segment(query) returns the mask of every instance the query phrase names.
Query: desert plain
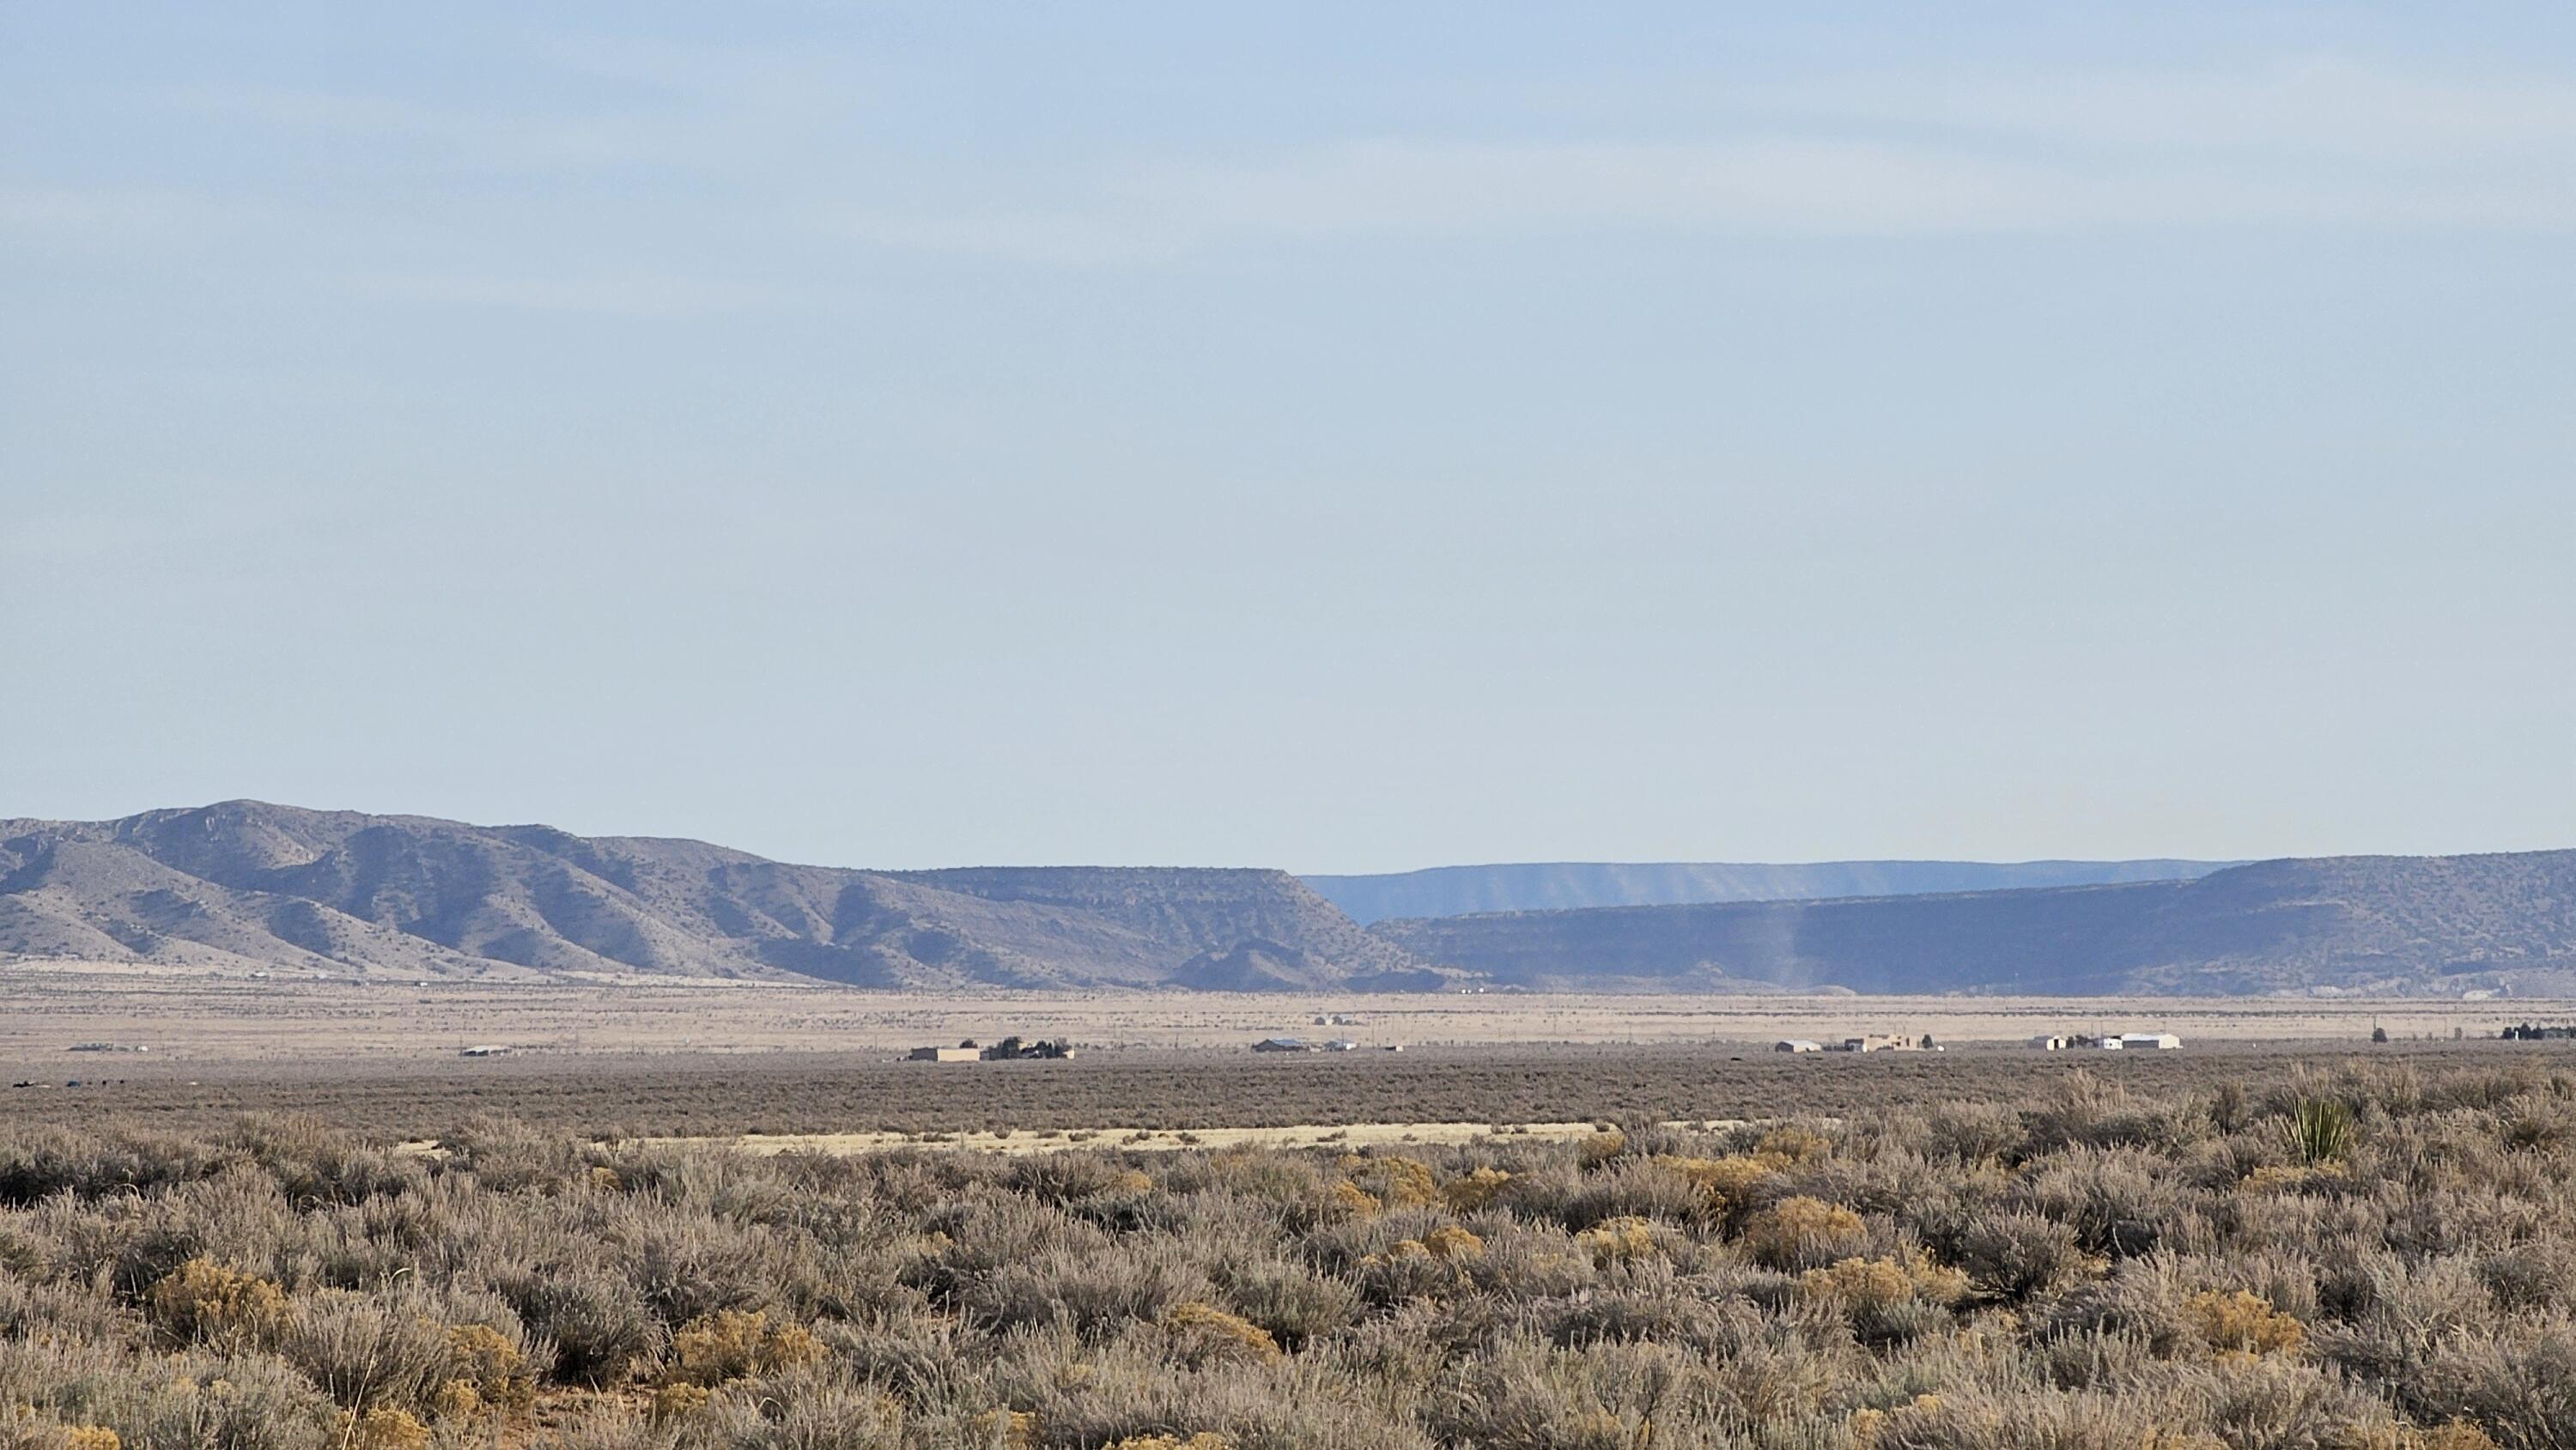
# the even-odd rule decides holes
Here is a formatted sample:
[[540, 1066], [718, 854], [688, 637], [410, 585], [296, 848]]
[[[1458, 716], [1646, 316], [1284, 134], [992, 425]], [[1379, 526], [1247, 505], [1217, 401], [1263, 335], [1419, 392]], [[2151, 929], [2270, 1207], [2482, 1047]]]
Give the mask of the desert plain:
[[1956, 1045], [2022, 1043], [2037, 1033], [2093, 1030], [2173, 1032], [2190, 1044], [2366, 1044], [2376, 1027], [2397, 1040], [2491, 1038], [2509, 1022], [2576, 1020], [2576, 1001], [2289, 997], [2235, 998], [1782, 995], [1760, 996], [1475, 993], [1354, 995], [1162, 992], [988, 992], [930, 995], [768, 983], [635, 979], [574, 982], [394, 984], [141, 970], [111, 964], [23, 962], [0, 967], [0, 1064], [24, 1071], [83, 1062], [70, 1048], [95, 1042], [150, 1051], [117, 1055], [119, 1069], [381, 1064], [453, 1058], [469, 1047], [499, 1046], [518, 1056], [854, 1052], [894, 1055], [914, 1047], [1002, 1037], [1066, 1038], [1088, 1052], [1240, 1049], [1273, 1034], [1354, 1041], [1362, 1050], [1512, 1044], [1729, 1044], [1767, 1048], [1775, 1040], [1895, 1032]]

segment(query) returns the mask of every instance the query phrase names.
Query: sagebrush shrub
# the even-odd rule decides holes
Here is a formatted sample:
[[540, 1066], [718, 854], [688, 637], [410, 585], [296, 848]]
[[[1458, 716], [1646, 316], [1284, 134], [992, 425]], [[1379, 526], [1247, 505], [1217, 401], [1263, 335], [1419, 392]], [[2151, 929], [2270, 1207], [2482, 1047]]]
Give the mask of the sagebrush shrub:
[[1989, 1298], [2016, 1304], [2098, 1275], [2108, 1263], [2085, 1253], [2072, 1226], [2036, 1212], [1982, 1211], [1958, 1231], [1953, 1244], [1954, 1265], [1967, 1275], [1974, 1290]]
[[426, 1305], [409, 1297], [380, 1296], [327, 1288], [295, 1300], [278, 1352], [343, 1407], [359, 1413], [379, 1408], [408, 1412], [426, 1407], [438, 1386], [450, 1378], [451, 1348], [446, 1327], [428, 1314]]
[[653, 1348], [658, 1332], [654, 1318], [634, 1286], [605, 1269], [554, 1268], [507, 1271], [495, 1276], [495, 1286], [531, 1332], [554, 1345], [556, 1371], [568, 1381], [599, 1387], [618, 1381]]

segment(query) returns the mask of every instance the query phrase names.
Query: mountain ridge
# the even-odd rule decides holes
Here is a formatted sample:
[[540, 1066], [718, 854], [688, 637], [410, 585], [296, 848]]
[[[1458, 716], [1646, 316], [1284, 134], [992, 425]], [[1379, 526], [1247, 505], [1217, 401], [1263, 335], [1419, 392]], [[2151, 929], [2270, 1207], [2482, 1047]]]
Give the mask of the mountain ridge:
[[2238, 994], [2325, 990], [2379, 992], [2576, 990], [2576, 850], [2435, 857], [2364, 856], [2281, 859], [2233, 866], [2191, 880], [2106, 883], [1998, 891], [1504, 913], [1379, 921], [1371, 930], [1419, 955], [1512, 986], [1648, 989], [1665, 982], [1768, 984], [1794, 990], [1833, 986], [1865, 991]]
[[878, 872], [785, 864], [705, 842], [653, 837], [580, 837], [545, 826], [476, 826], [429, 817], [310, 811], [251, 800], [93, 822], [0, 821], [0, 954], [204, 966], [255, 966], [380, 975], [629, 974], [825, 980], [898, 989], [1162, 986], [1193, 960], [1264, 942], [1312, 988], [1395, 975], [1438, 980], [1400, 948], [1370, 935], [1286, 873], [1254, 869], [1064, 867]]
[[1659, 862], [1533, 862], [1431, 867], [1396, 874], [1305, 874], [1301, 879], [1364, 925], [1392, 919], [1600, 907], [1890, 896], [2192, 878], [2244, 862], [2144, 858], [2140, 859], [1985, 862], [1912, 859], [1864, 859], [1803, 863]]
[[791, 864], [684, 837], [583, 837], [542, 825], [499, 826], [232, 801], [98, 822], [0, 821], [0, 960], [84, 959], [177, 969], [264, 970], [358, 977], [658, 977], [822, 981], [896, 991], [1183, 988], [1215, 991], [1552, 990], [2174, 993], [2576, 991], [2576, 851], [2425, 857], [2290, 858], [2229, 866], [2192, 877], [1812, 899], [1594, 907], [1358, 922], [1297, 877], [1262, 868], [992, 866], [886, 872]]

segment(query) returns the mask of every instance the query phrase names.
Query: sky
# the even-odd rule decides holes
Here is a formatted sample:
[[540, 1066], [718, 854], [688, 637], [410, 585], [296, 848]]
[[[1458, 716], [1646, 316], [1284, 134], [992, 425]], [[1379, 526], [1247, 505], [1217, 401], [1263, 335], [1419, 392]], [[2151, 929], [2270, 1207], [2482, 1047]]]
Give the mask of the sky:
[[791, 860], [865, 866], [1080, 862], [1389, 870], [1468, 861], [2252, 856], [2576, 847], [2576, 9], [2561, 4], [2107, 5], [10, 5], [0, 8], [0, 815], [91, 819], [228, 798], [709, 839]]

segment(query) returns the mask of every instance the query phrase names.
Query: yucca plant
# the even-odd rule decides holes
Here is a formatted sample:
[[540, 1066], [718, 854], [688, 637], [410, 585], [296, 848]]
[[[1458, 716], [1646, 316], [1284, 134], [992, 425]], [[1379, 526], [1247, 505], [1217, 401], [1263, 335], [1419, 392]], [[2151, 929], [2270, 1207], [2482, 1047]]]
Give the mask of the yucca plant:
[[2292, 1158], [2309, 1167], [2340, 1160], [2352, 1149], [2356, 1128], [2352, 1111], [2342, 1100], [2332, 1098], [2308, 1098], [2297, 1103], [2283, 1123], [2284, 1138]]

